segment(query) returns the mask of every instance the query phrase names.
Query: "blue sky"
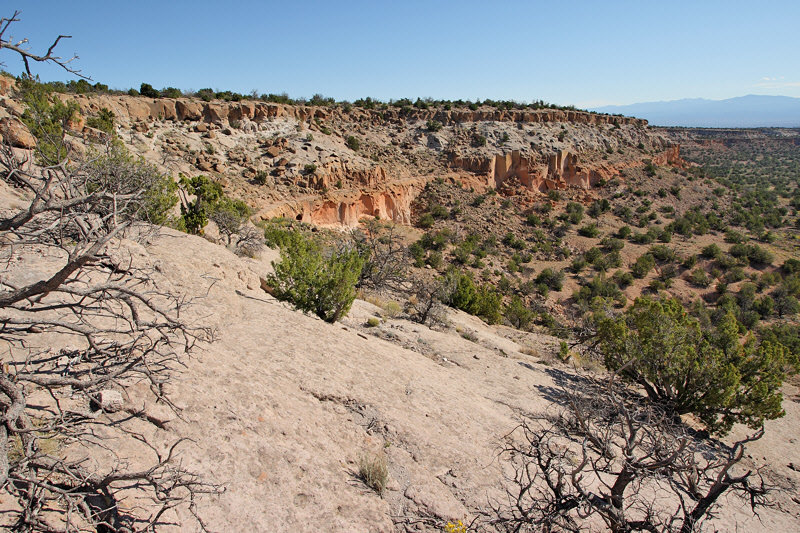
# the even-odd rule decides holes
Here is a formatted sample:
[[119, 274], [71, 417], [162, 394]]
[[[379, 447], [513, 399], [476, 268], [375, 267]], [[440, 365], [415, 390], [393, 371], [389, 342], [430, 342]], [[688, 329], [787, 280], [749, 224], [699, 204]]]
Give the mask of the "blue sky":
[[[309, 97], [316, 93], [347, 100], [370, 96], [384, 100], [406, 97], [537, 100], [582, 107], [689, 98], [723, 99], [752, 93], [800, 97], [800, 3], [796, 1], [565, 1], [416, 1], [392, 2], [330, 1], [137, 1], [21, 0], [0, 14], [8, 17], [18, 8], [22, 21], [13, 25], [5, 37], [28, 38], [33, 51], [44, 51], [59, 33], [74, 36], [56, 49], [63, 55], [79, 54], [78, 67], [93, 79], [124, 90], [147, 82], [159, 89], [170, 85], [184, 90], [208, 88], [248, 93], [253, 90]], [[70, 80], [69, 74], [37, 65], [36, 72], [45, 80]], [[7, 50], [0, 57], [9, 73], [22, 73], [22, 63]]]

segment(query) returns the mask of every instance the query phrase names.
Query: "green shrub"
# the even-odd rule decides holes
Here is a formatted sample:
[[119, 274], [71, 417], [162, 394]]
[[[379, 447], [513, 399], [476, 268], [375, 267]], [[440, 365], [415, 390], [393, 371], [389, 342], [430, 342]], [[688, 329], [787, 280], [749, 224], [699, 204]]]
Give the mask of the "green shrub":
[[520, 250], [524, 249], [525, 245], [525, 241], [516, 237], [512, 232], [507, 232], [504, 236], [501, 242], [505, 245], [512, 248], [516, 250]]
[[443, 126], [441, 122], [434, 120], [428, 120], [426, 124], [426, 129], [431, 132], [437, 132], [441, 130]]
[[175, 224], [171, 213], [178, 202], [177, 190], [178, 186], [170, 176], [162, 174], [155, 165], [150, 164], [142, 158], [134, 158], [121, 142], [114, 141], [101, 153], [91, 148], [88, 153], [88, 160], [84, 167], [86, 183], [88, 191], [103, 190], [120, 195], [143, 194], [143, 200], [118, 205], [118, 215], [123, 214], [131, 218], [159, 225]]
[[596, 224], [592, 223], [582, 227], [578, 229], [578, 234], [582, 236], [591, 238], [595, 238], [599, 235], [599, 231]]
[[689, 281], [694, 284], [701, 287], [706, 287], [710, 286], [712, 280], [707, 274], [705, 270], [698, 267], [692, 271], [689, 275]]
[[631, 271], [634, 277], [640, 279], [645, 277], [655, 266], [655, 260], [651, 254], [645, 254], [640, 256], [631, 267]]
[[565, 277], [563, 270], [556, 271], [550, 268], [545, 268], [536, 278], [536, 283], [545, 285], [550, 289], [557, 291], [561, 291]]
[[445, 285], [451, 289], [445, 299], [445, 303], [455, 308], [480, 317], [490, 324], [498, 323], [502, 317], [501, 313], [502, 295], [488, 285], [477, 286], [470, 272], [465, 273], [453, 268], [447, 272], [445, 279]]
[[238, 233], [253, 213], [252, 209], [242, 200], [228, 198], [223, 195], [218, 201], [208, 207], [207, 215], [210, 220], [214, 221], [222, 235], [226, 236], [229, 244], [232, 235]]
[[723, 435], [729, 432], [734, 423], [742, 423], [757, 429], [767, 420], [779, 418], [785, 414], [781, 407], [782, 396], [780, 390], [783, 380], [800, 369], [797, 357], [780, 344], [767, 341], [758, 342], [751, 334], [741, 339], [737, 320], [730, 311], [721, 317], [715, 329], [702, 331], [698, 320], [687, 313], [680, 301], [673, 299], [653, 300], [640, 297], [622, 316], [612, 317], [595, 314], [598, 336], [607, 368], [642, 387], [651, 400], [677, 414], [694, 413], [712, 433]]
[[576, 257], [572, 262], [570, 268], [571, 271], [576, 274], [580, 272], [585, 269], [588, 263], [583, 257]]
[[518, 329], [527, 329], [532, 322], [535, 314], [531, 309], [527, 308], [522, 300], [518, 295], [514, 295], [509, 303], [504, 308], [503, 314], [508, 322], [514, 327]]
[[183, 94], [181, 90], [173, 87], [168, 87], [161, 90], [160, 93], [160, 97], [167, 98], [172, 98], [174, 99], [183, 97]]
[[304, 167], [304, 173], [307, 174], [313, 174], [316, 172], [317, 168], [318, 167], [314, 164], [306, 164]]
[[142, 83], [139, 92], [142, 96], [150, 98], [160, 98], [160, 92], [152, 87], [151, 85], [146, 83]]
[[800, 260], [792, 258], [785, 261], [781, 268], [784, 273], [788, 274], [792, 274], [800, 272]]
[[624, 272], [621, 270], [617, 270], [612, 277], [613, 281], [621, 288], [623, 289], [629, 286], [633, 283], [634, 279], [633, 275], [629, 272]]
[[602, 251], [598, 247], [593, 247], [584, 252], [583, 256], [586, 262], [593, 264], [601, 259], [603, 255]]
[[63, 103], [60, 99], [54, 97], [51, 105], [50, 90], [47, 86], [31, 78], [23, 77], [18, 81], [18, 89], [24, 102], [28, 107], [21, 116], [22, 121], [36, 139], [36, 151], [38, 162], [46, 166], [59, 164], [67, 157], [68, 149], [65, 137], [69, 124], [79, 112], [79, 107], [76, 102]]
[[582, 287], [572, 295], [577, 302], [587, 305], [591, 303], [595, 298], [609, 299], [614, 301], [617, 306], [624, 306], [627, 300], [617, 284], [612, 280], [607, 278], [604, 273], [600, 273], [587, 284]]
[[443, 206], [439, 204], [433, 204], [430, 208], [430, 212], [432, 216], [438, 219], [447, 219], [449, 216], [447, 209]]
[[437, 251], [433, 251], [429, 253], [426, 259], [426, 263], [433, 269], [438, 269], [442, 266], [443, 262], [443, 257], [441, 253]]
[[208, 88], [204, 88], [199, 90], [195, 93], [197, 97], [201, 98], [204, 102], [209, 102], [214, 99], [215, 93], [212, 89]]
[[354, 136], [350, 135], [346, 140], [346, 144], [350, 149], [354, 151], [358, 151], [360, 148], [360, 143], [359, 139]]
[[101, 108], [101, 109], [96, 117], [90, 117], [86, 119], [86, 125], [93, 128], [103, 131], [110, 134], [114, 132], [114, 126], [115, 114], [107, 108]]
[[256, 175], [254, 179], [255, 183], [259, 184], [260, 185], [264, 185], [267, 183], [269, 176], [268, 172], [264, 171], [265, 170], [261, 170], [256, 173]]
[[435, 223], [435, 219], [432, 213], [423, 213], [418, 222], [418, 226], [424, 229], [428, 229], [432, 227]]
[[698, 261], [698, 256], [693, 254], [686, 257], [682, 264], [683, 268], [690, 269], [694, 268]]
[[334, 322], [348, 313], [356, 294], [355, 285], [358, 280], [365, 260], [354, 250], [334, 250], [327, 258], [323, 253], [321, 247], [316, 243], [298, 232], [290, 233], [288, 241], [280, 250], [281, 258], [280, 262], [272, 262], [274, 272], [267, 277], [266, 283], [272, 290], [273, 295], [279, 300], [289, 302], [297, 309], [314, 314], [327, 322]]
[[600, 243], [602, 247], [609, 251], [614, 252], [618, 252], [622, 250], [625, 246], [625, 242], [621, 239], [610, 237], [606, 237]]
[[181, 205], [181, 216], [182, 224], [186, 229], [187, 232], [195, 234], [199, 232], [208, 222], [208, 213], [212, 207], [216, 204], [223, 195], [222, 188], [220, 184], [211, 180], [208, 177], [200, 175], [189, 179], [182, 177], [180, 183], [183, 188], [187, 193], [196, 197], [194, 201], [186, 202]]
[[367, 326], [372, 328], [373, 327], [378, 327], [380, 323], [380, 319], [376, 317], [369, 317], [367, 321]]
[[653, 256], [656, 260], [664, 262], [667, 261], [672, 261], [676, 259], [676, 254], [674, 250], [664, 245], [656, 245], [649, 248], [649, 254]]

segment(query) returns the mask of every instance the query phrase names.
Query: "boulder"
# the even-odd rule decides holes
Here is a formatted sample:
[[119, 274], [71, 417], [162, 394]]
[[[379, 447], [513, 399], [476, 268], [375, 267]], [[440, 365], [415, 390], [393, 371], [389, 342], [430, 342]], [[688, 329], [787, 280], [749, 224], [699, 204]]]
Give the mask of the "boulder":
[[203, 116], [203, 108], [201, 104], [197, 102], [178, 100], [175, 103], [176, 114], [179, 120], [189, 120], [194, 121], [201, 120]]
[[15, 79], [4, 75], [0, 75], [0, 94], [4, 95], [9, 94], [11, 89], [16, 85]]
[[110, 412], [112, 413], [120, 411], [124, 406], [124, 399], [121, 393], [115, 390], [106, 389], [99, 392], [96, 398], [96, 402], [100, 409], [106, 412]]
[[168, 120], [176, 120], [178, 117], [176, 110], [176, 100], [168, 98], [157, 99], [155, 103], [155, 109], [158, 118]]
[[36, 140], [25, 125], [16, 118], [4, 118], [0, 120], [0, 133], [2, 133], [4, 141], [8, 142], [13, 146], [18, 148], [31, 149], [35, 148], [36, 144]]
[[131, 98], [126, 100], [127, 110], [129, 118], [132, 122], [146, 121], [152, 118], [151, 108], [142, 98]]
[[227, 105], [215, 103], [210, 103], [205, 106], [204, 113], [206, 121], [218, 124], [220, 124], [227, 120], [230, 107]]
[[19, 117], [21, 117], [24, 112], [24, 106], [13, 100], [9, 98], [6, 98], [0, 101], [0, 105], [4, 108], [12, 115]]

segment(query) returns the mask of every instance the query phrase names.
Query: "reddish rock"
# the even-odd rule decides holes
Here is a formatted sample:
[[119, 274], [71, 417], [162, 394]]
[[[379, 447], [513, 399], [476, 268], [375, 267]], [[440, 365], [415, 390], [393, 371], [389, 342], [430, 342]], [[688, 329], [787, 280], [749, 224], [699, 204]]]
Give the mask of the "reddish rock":
[[175, 100], [175, 107], [178, 120], [188, 120], [195, 121], [203, 119], [203, 106], [198, 102], [183, 100]]
[[172, 99], [159, 99], [155, 101], [155, 107], [157, 118], [169, 120], [176, 120], [178, 116], [176, 110], [176, 101]]
[[4, 75], [0, 75], [0, 94], [5, 95], [9, 94], [11, 89], [15, 87], [16, 83], [14, 79]]
[[137, 122], [149, 120], [156, 118], [152, 112], [151, 106], [144, 100], [139, 98], [130, 98], [126, 100], [127, 114], [132, 122]]
[[15, 147], [27, 149], [33, 149], [36, 145], [36, 140], [25, 125], [20, 121], [14, 118], [3, 118], [0, 122], [0, 132], [3, 136], [3, 140], [8, 142]]
[[206, 121], [218, 124], [223, 123], [228, 117], [230, 108], [228, 105], [215, 103], [208, 103], [204, 109], [204, 117]]

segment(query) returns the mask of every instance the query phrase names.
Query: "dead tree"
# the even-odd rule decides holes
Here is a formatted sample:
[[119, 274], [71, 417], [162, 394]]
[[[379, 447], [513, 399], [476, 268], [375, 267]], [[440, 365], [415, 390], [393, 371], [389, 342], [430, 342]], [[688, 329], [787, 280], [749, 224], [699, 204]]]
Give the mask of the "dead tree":
[[409, 268], [412, 261], [407, 247], [397, 232], [397, 226], [390, 222], [386, 223], [374, 219], [367, 222], [364, 230], [353, 232], [352, 239], [359, 253], [365, 260], [357, 286], [377, 293], [396, 292], [402, 293], [409, 291]]
[[[47, 141], [60, 143], [67, 158], [50, 166], [38, 166], [25, 152], [0, 146], [0, 179], [21, 198], [0, 209], [0, 381], [0, 493], [5, 501], [17, 502], [11, 511], [3, 514], [1, 526], [20, 531], [152, 531], [167, 518], [167, 510], [184, 505], [195, 516], [197, 495], [220, 490], [179, 464], [180, 441], [173, 443], [165, 453], [136, 430], [143, 424], [163, 424], [136, 406], [125, 405], [124, 399], [133, 384], [146, 384], [150, 395], [148, 401], [174, 407], [165, 388], [198, 340], [213, 340], [209, 330], [187, 324], [182, 314], [192, 301], [161, 288], [152, 269], [126, 255], [120, 239], [145, 239], [156, 231], [146, 221], [171, 202], [160, 195], [168, 179], [151, 166], [129, 157], [119, 145], [89, 152], [87, 160], [72, 158], [65, 134]], [[154, 458], [121, 456], [113, 452], [116, 439], [128, 437], [152, 452]], [[34, 56], [2, 43], [32, 60], [58, 62], [51, 48], [45, 56]], [[123, 510], [117, 503], [131, 497], [138, 504]], [[5, 31], [17, 14], [0, 27]], [[98, 460], [105, 453], [110, 459]]]
[[564, 390], [559, 399], [562, 405], [555, 414], [526, 418], [506, 438], [502, 454], [511, 473], [507, 480], [507, 501], [494, 505], [490, 522], [502, 531], [580, 531], [605, 529], [617, 533], [637, 531], [690, 533], [699, 530], [724, 493], [730, 492], [742, 497], [755, 510], [760, 505], [766, 505], [767, 487], [758, 472], [743, 469], [740, 464], [746, 444], [761, 437], [763, 429], [729, 447], [717, 441], [700, 439], [668, 413], [634, 393], [621, 388], [612, 380], [604, 384], [588, 380], [581, 385], [582, 392]]

